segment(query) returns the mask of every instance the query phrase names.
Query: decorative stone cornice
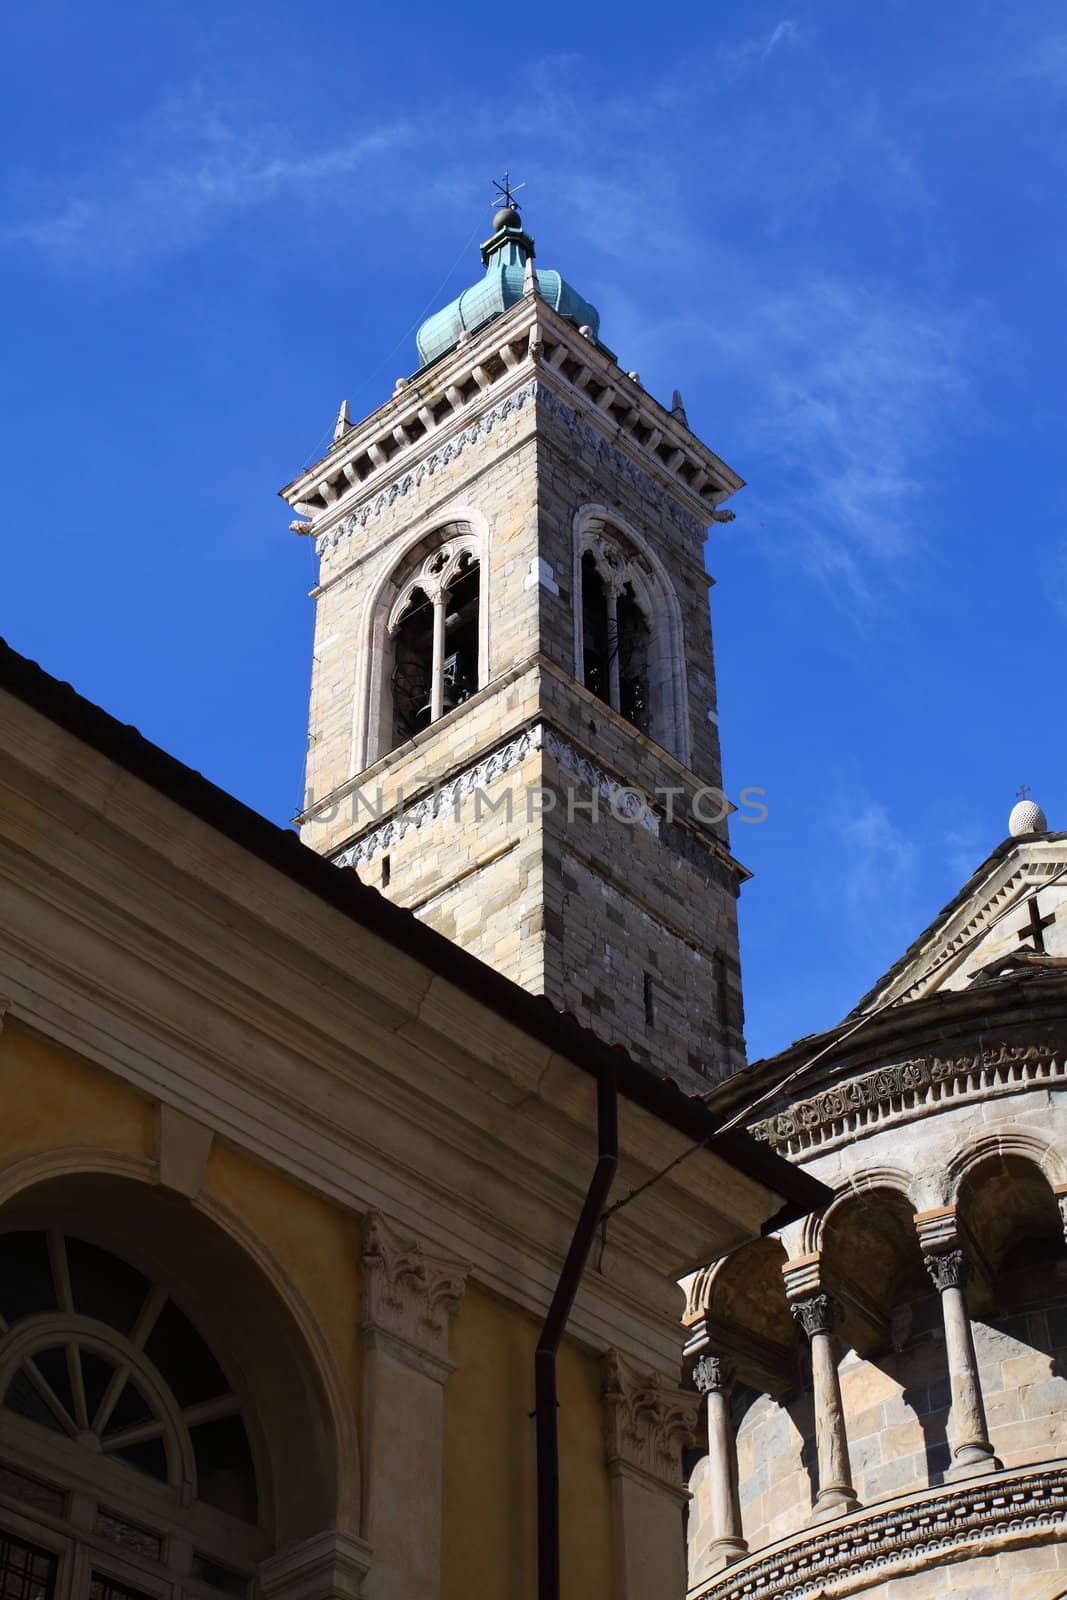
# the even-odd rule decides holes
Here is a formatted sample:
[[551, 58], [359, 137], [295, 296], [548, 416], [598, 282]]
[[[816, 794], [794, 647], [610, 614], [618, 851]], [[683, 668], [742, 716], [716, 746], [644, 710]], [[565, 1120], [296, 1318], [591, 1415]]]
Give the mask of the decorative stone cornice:
[[614, 1351], [609, 1353], [603, 1362], [602, 1395], [605, 1408], [604, 1439], [608, 1468], [628, 1467], [677, 1491], [685, 1490], [681, 1451], [693, 1439], [698, 1425], [700, 1402], [694, 1392], [671, 1386], [659, 1373], [645, 1372]]
[[421, 485], [423, 481], [446, 467], [480, 439], [492, 433], [497, 426], [524, 408], [537, 392], [537, 382], [532, 379], [489, 409], [437, 449], [433, 450], [408, 471], [372, 498], [366, 501], [316, 540], [316, 552], [320, 557], [335, 548]]
[[[529, 296], [426, 371], [398, 381], [392, 398], [362, 422], [341, 432], [326, 455], [281, 491], [288, 504], [307, 521], [290, 524], [296, 532], [333, 535], [325, 524], [365, 494], [377, 515], [396, 485], [378, 488], [429, 448], [435, 435], [445, 436], [499, 389], [539, 375], [568, 395], [613, 437], [624, 442], [634, 458], [615, 453], [629, 464], [618, 470], [642, 472], [643, 489], [655, 481], [672, 493], [676, 511], [702, 530], [716, 517], [722, 501], [742, 486], [742, 480], [689, 430], [688, 424], [647, 395], [636, 378], [622, 372], [610, 356], [580, 334], [537, 297]], [[648, 472], [636, 464], [644, 458]]]
[[924, 1056], [887, 1064], [834, 1085], [811, 1097], [797, 1101], [768, 1118], [751, 1124], [747, 1132], [789, 1156], [833, 1147], [886, 1124], [909, 1120], [950, 1104], [984, 1100], [1034, 1085], [1051, 1086], [1067, 1082], [1064, 1052], [1059, 1046], [1045, 1041], [1007, 1041], [970, 1050], [956, 1057]]
[[661, 820], [634, 788], [620, 783], [568, 741], [544, 724], [536, 724], [414, 801], [379, 826], [369, 830], [332, 859], [338, 867], [357, 867], [392, 847], [407, 834], [440, 817], [458, 821], [464, 801], [522, 763], [532, 753], [541, 749], [601, 796], [612, 810], [658, 836]]
[[[682, 515], [679, 508], [672, 503], [652, 477], [627, 455], [613, 445], [563, 398], [546, 385], [538, 385], [537, 398], [539, 407], [562, 422], [574, 437], [583, 463], [589, 466], [591, 456], [596, 457], [599, 465], [592, 468], [593, 476], [609, 482], [611, 475], [620, 477], [662, 510], [669, 506], [676, 516]], [[686, 527], [695, 534], [700, 528], [696, 518], [686, 518]]]
[[958, 1247], [934, 1254], [924, 1254], [924, 1264], [935, 1287], [940, 1291], [950, 1288], [962, 1288], [966, 1285], [968, 1274], [967, 1262], [963, 1250]]
[[835, 1319], [835, 1307], [832, 1299], [825, 1291], [790, 1301], [790, 1309], [794, 1318], [809, 1340], [818, 1334], [830, 1334], [833, 1330]]
[[1067, 1467], [1004, 1473], [905, 1498], [876, 1510], [861, 1510], [823, 1526], [805, 1526], [792, 1537], [731, 1566], [728, 1572], [690, 1593], [690, 1600], [835, 1600], [912, 1572], [1004, 1549], [1058, 1542], [1067, 1510]]
[[447, 1363], [450, 1319], [459, 1310], [469, 1268], [457, 1259], [429, 1255], [416, 1240], [398, 1234], [379, 1213], [371, 1213], [364, 1219], [361, 1258], [363, 1269], [363, 1327], [365, 1333], [383, 1333], [392, 1343], [407, 1347], [437, 1363]]

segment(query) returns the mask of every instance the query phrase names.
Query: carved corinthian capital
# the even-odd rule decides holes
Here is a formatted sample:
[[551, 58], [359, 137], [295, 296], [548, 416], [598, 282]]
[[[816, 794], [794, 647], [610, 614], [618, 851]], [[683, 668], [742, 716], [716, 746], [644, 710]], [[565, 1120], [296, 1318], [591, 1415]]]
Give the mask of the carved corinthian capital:
[[828, 1294], [821, 1292], [790, 1302], [792, 1315], [809, 1339], [820, 1333], [829, 1333], [833, 1331], [835, 1313], [834, 1302]]
[[604, 1430], [606, 1457], [610, 1468], [620, 1463], [646, 1474], [675, 1489], [684, 1490], [682, 1450], [694, 1437], [700, 1410], [699, 1398], [690, 1391], [674, 1387], [657, 1373], [645, 1372], [617, 1353], [611, 1351], [603, 1362], [602, 1396], [606, 1412]]
[[724, 1390], [729, 1387], [732, 1375], [729, 1365], [721, 1356], [705, 1353], [696, 1362], [693, 1369], [693, 1379], [696, 1389], [703, 1394]]
[[935, 1287], [940, 1291], [949, 1288], [963, 1288], [967, 1280], [967, 1263], [963, 1252], [959, 1247], [935, 1254], [924, 1254], [924, 1263]]
[[363, 1268], [363, 1323], [365, 1331], [382, 1333], [438, 1361], [447, 1361], [450, 1318], [459, 1310], [469, 1267], [453, 1258], [435, 1256], [425, 1251], [416, 1239], [400, 1235], [380, 1214], [370, 1213], [364, 1221], [361, 1257]]

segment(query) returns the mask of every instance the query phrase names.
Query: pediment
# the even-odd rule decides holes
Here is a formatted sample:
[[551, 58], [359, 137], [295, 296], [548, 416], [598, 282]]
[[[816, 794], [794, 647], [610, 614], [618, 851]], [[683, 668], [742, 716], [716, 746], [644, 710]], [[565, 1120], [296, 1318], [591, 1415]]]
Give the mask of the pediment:
[[852, 1014], [859, 1015], [881, 1007], [921, 999], [943, 990], [959, 992], [1009, 969], [1053, 967], [1067, 962], [1067, 833], [1041, 833], [1008, 839], [983, 863], [961, 891], [859, 1003]]

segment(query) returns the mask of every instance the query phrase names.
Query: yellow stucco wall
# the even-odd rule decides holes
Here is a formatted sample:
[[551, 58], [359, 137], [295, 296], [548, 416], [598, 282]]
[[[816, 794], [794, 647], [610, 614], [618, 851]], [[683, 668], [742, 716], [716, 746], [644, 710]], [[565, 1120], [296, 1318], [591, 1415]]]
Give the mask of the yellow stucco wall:
[[[341, 1373], [353, 1413], [358, 1419], [361, 1375], [359, 1226], [356, 1218], [296, 1185], [283, 1174], [216, 1140], [213, 1146], [202, 1191], [205, 1199], [219, 1201], [264, 1246], [312, 1313]], [[30, 1158], [52, 1152], [85, 1150], [141, 1159], [149, 1179], [156, 1156], [157, 1109], [153, 1102], [110, 1074], [10, 1021], [0, 1036], [0, 1194], [13, 1188], [11, 1169]], [[78, 1170], [75, 1155], [68, 1170]]]
[[[445, 1600], [522, 1600], [535, 1594], [535, 1456], [532, 1411], [533, 1356], [539, 1330], [533, 1319], [471, 1285], [454, 1328], [450, 1356], [458, 1364], [447, 1385], [442, 1592]], [[562, 1524], [561, 1559], [564, 1600], [610, 1600], [610, 1503], [602, 1440], [599, 1362], [569, 1344], [560, 1352], [558, 1380]]]
[[148, 1157], [153, 1151], [155, 1119], [152, 1104], [116, 1079], [8, 1020], [0, 1034], [0, 1149], [4, 1169], [25, 1158], [65, 1148], [106, 1149], [126, 1155]]
[[255, 1232], [315, 1316], [345, 1383], [354, 1416], [359, 1417], [362, 1374], [359, 1308], [361, 1297], [360, 1232], [357, 1218], [291, 1182], [286, 1176], [218, 1141], [214, 1142], [203, 1186], [204, 1196], [219, 1200]]

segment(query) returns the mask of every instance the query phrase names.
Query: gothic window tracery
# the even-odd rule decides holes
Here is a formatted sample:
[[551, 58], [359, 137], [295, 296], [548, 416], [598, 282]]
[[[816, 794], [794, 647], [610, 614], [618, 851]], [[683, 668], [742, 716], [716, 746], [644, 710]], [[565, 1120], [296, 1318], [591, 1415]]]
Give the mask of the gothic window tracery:
[[602, 531], [585, 536], [580, 565], [580, 650], [578, 666], [582, 683], [638, 729], [672, 748], [677, 741], [666, 682], [668, 642], [655, 620], [659, 607], [654, 596], [657, 579], [646, 562]]
[[480, 687], [481, 609], [481, 569], [472, 537], [459, 537], [435, 548], [403, 585], [390, 613], [387, 632], [391, 642], [392, 744], [402, 743], [469, 698]]

